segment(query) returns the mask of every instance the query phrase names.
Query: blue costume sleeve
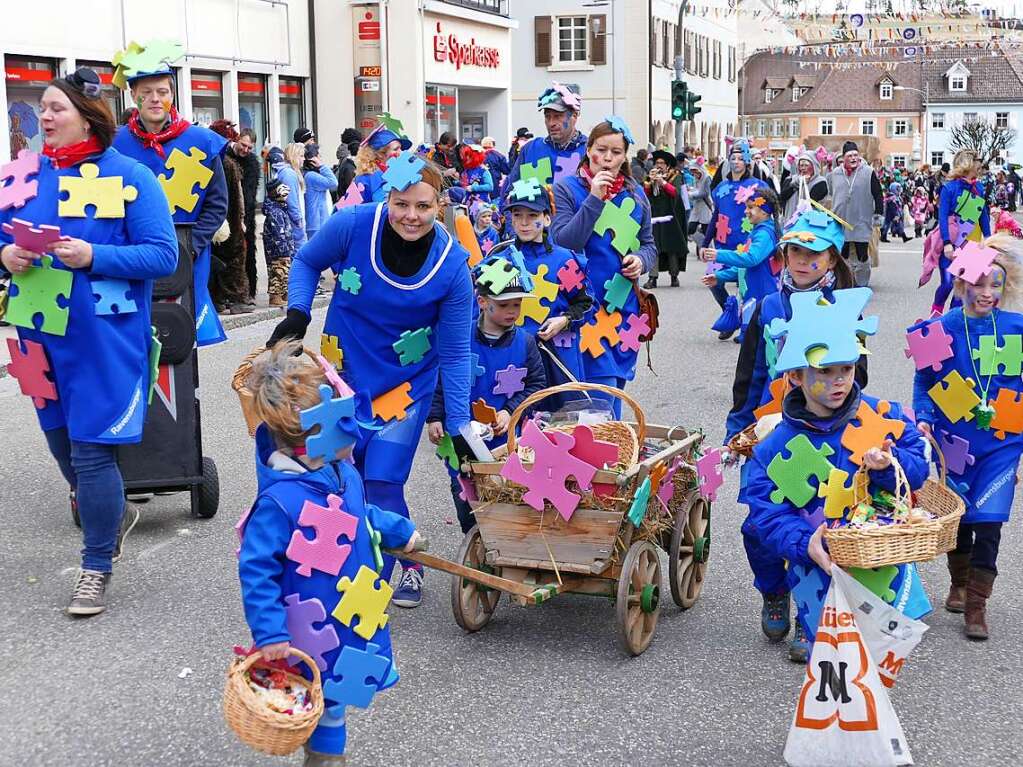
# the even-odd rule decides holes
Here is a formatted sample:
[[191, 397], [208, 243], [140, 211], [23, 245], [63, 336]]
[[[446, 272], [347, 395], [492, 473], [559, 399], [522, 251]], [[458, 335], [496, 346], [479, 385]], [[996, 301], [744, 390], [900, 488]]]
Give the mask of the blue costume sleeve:
[[299, 184], [298, 174], [290, 166], [286, 165], [278, 170], [278, 178], [288, 186], [289, 194], [286, 201], [289, 218], [291, 222], [292, 236], [297, 247], [301, 247], [305, 241], [304, 219], [300, 199], [303, 192]]
[[941, 193], [939, 199], [938, 222], [941, 235], [943, 242], [947, 244], [951, 242], [948, 225], [948, 217], [953, 211], [953, 200], [954, 196], [953, 191], [952, 184], [950, 183], [942, 187]]
[[317, 171], [312, 171], [305, 174], [305, 180], [307, 188], [316, 191], [329, 191], [337, 188], [337, 180], [333, 173], [327, 165], [323, 163]]
[[217, 155], [212, 164], [213, 176], [207, 188], [202, 208], [191, 230], [192, 243], [196, 253], [200, 253], [210, 244], [212, 237], [224, 222], [228, 211], [228, 198], [226, 178], [221, 157]]
[[723, 269], [718, 270], [714, 273], [717, 278], [719, 284], [723, 284], [738, 281], [738, 271], [736, 267], [728, 267]]
[[340, 264], [346, 260], [352, 229], [354, 225], [356, 206], [341, 209], [337, 214], [330, 216], [313, 239], [302, 246], [293, 260], [289, 277], [289, 309], [296, 308], [311, 316], [311, 306], [321, 273], [334, 264]]
[[751, 268], [758, 265], [771, 256], [776, 247], [776, 241], [769, 232], [760, 227], [756, 227], [753, 231], [747, 252], [743, 253], [733, 250], [717, 250], [715, 260], [719, 263], [734, 267]]
[[155, 177], [144, 167], [138, 165], [129, 182], [139, 191], [136, 200], [125, 208], [125, 222], [128, 234], [127, 245], [93, 244], [93, 260], [90, 270], [92, 274], [125, 279], [154, 279], [173, 273], [177, 265], [178, 247], [172, 220], [166, 204], [166, 199]]
[[484, 168], [481, 180], [479, 183], [473, 184], [469, 187], [470, 191], [483, 192], [494, 192], [494, 187], [493, 178], [489, 170], [489, 169]]
[[770, 501], [770, 495], [775, 489], [774, 483], [768, 476], [756, 450], [747, 465], [746, 483], [740, 492], [739, 501], [749, 506], [750, 512], [749, 521], [756, 529], [759, 539], [772, 552], [791, 563], [809, 566], [815, 565], [806, 552], [813, 532], [790, 503], [777, 504]]
[[[990, 236], [990, 206], [985, 202], [985, 204], [981, 211], [979, 222], [982, 233], [985, 237]], [[983, 185], [979, 185], [980, 196], [984, 198], [984, 192]]]
[[[542, 358], [535, 339], [532, 335], [528, 335], [526, 342], [526, 359], [527, 375], [524, 381], [525, 387], [522, 391], [508, 398], [503, 408], [511, 414], [528, 397], [547, 386], [546, 373]], [[524, 332], [520, 328], [518, 332]]]
[[408, 518], [380, 508], [367, 502], [365, 506], [367, 519], [375, 531], [380, 533], [382, 546], [388, 548], [403, 548], [415, 532], [415, 526]]
[[470, 374], [469, 368], [470, 352], [470, 340], [472, 332], [472, 314], [473, 290], [468, 270], [461, 269], [442, 303], [437, 329], [437, 335], [440, 377], [443, 382], [443, 395], [446, 414], [445, 427], [449, 434], [458, 434], [460, 427], [469, 422]]
[[287, 627], [284, 600], [280, 584], [285, 568], [285, 553], [292, 533], [292, 528], [285, 512], [271, 499], [259, 499], [246, 522], [238, 563], [244, 612], [256, 646], [261, 647], [273, 643], [291, 640]]
[[[604, 208], [604, 201], [589, 193], [577, 211], [572, 190], [565, 183], [557, 183], [554, 188], [556, 213], [550, 227], [551, 234], [556, 244], [574, 251], [583, 252], [587, 242], [593, 234], [594, 226]], [[650, 227], [648, 211], [647, 216], [648, 231]]]
[[[928, 445], [922, 434], [912, 422], [902, 414], [900, 408], [900, 415], [906, 424], [902, 435], [892, 449], [892, 454], [898, 461], [905, 473], [911, 490], [915, 491], [921, 487], [929, 474], [928, 456], [929, 452]], [[870, 470], [870, 483], [894, 492], [896, 486], [894, 467], [889, 467], [883, 470]]]

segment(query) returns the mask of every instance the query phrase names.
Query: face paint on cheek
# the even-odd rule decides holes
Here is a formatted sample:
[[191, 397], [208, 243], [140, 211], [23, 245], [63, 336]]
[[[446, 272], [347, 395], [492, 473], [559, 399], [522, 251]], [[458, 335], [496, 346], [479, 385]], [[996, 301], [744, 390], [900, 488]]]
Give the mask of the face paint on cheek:
[[567, 132], [569, 128], [570, 120], [567, 115], [563, 118], [561, 127], [563, 131]]
[[821, 396], [825, 392], [826, 388], [825, 384], [820, 381], [817, 381], [812, 384], [810, 388], [811, 392], [814, 396]]
[[136, 99], [136, 103], [137, 109], [141, 111], [143, 107], [145, 100], [142, 96], [137, 96]]
[[169, 113], [173, 106], [171, 99], [164, 99], [162, 103], [164, 110]]
[[815, 260], [814, 262], [811, 262], [811, 269], [815, 271], [819, 270], [818, 269], [818, 264]]

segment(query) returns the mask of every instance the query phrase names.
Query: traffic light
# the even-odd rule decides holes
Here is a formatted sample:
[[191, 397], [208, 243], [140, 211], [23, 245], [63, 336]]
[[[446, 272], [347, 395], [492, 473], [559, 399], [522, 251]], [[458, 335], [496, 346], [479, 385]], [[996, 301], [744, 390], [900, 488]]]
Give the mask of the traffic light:
[[701, 107], [697, 106], [697, 102], [701, 101], [702, 97], [692, 92], [686, 91], [686, 107], [684, 111], [687, 119], [690, 120], [694, 119], [696, 115], [702, 111]]
[[677, 121], [687, 119], [686, 112], [688, 92], [686, 83], [684, 81], [676, 80], [672, 82], [671, 93], [671, 110], [672, 118]]

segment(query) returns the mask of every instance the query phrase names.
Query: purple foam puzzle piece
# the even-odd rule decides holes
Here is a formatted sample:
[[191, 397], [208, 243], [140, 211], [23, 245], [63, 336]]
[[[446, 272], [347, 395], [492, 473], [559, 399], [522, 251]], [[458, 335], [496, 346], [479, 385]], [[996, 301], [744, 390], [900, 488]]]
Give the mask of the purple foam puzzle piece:
[[495, 373], [495, 379], [497, 383], [492, 390], [495, 395], [503, 395], [510, 397], [524, 390], [525, 386], [524, 379], [528, 372], [527, 368], [510, 365], [508, 367]]
[[658, 497], [666, 507], [670, 502], [674, 494], [674, 484], [673, 480], [675, 475], [683, 463], [681, 455], [672, 462], [660, 484], [657, 494]]
[[26, 148], [19, 151], [16, 159], [0, 166], [0, 211], [13, 207], [20, 208], [28, 201], [34, 198], [38, 192], [38, 180], [27, 181], [29, 176], [37, 174], [39, 170], [40, 159], [37, 153]]
[[327, 613], [321, 601], [317, 598], [302, 600], [297, 593], [285, 596], [286, 608], [286, 627], [291, 639], [292, 645], [305, 652], [313, 658], [321, 672], [326, 672], [328, 667], [324, 656], [340, 644], [335, 628], [329, 623], [319, 630], [312, 624], [327, 621]]
[[299, 525], [315, 528], [315, 538], [309, 539], [299, 530], [294, 531], [286, 553], [287, 558], [298, 565], [297, 574], [309, 577], [314, 569], [336, 576], [350, 554], [351, 545], [338, 543], [339, 537], [343, 535], [353, 543], [357, 534], [358, 518], [342, 511], [343, 500], [338, 496], [332, 494], [327, 497], [328, 507], [321, 507], [307, 500], [303, 506], [298, 521]]
[[961, 248], [967, 240], [973, 230], [975, 225], [971, 222], [967, 221], [958, 221], [956, 234], [953, 240], [953, 246], [956, 248]]
[[16, 218], [12, 218], [10, 223], [1, 224], [3, 231], [12, 236], [15, 245], [21, 248], [41, 255], [49, 251], [46, 246], [53, 242], [70, 240], [70, 237], [62, 236], [60, 226], [42, 225], [36, 228], [29, 222]]
[[571, 347], [576, 337], [576, 332], [570, 329], [566, 329], [555, 335], [552, 340], [555, 347], [567, 348]]
[[941, 370], [943, 362], [953, 356], [952, 347], [952, 338], [945, 330], [940, 321], [935, 321], [928, 324], [919, 324], [923, 321], [918, 321], [918, 325], [913, 325], [907, 333], [907, 341], [908, 349], [904, 350], [905, 356], [913, 359], [917, 370], [921, 370], [930, 366], [936, 373]]
[[940, 430], [939, 435], [941, 443], [942, 452], [945, 458], [948, 470], [952, 474], [962, 475], [966, 470], [967, 465], [974, 465], [975, 457], [969, 453], [970, 444], [967, 440], [955, 435], [950, 434], [944, 430]]
[[583, 154], [583, 149], [581, 148], [565, 158], [557, 158], [555, 169], [553, 176], [552, 185], [567, 177], [575, 175]]

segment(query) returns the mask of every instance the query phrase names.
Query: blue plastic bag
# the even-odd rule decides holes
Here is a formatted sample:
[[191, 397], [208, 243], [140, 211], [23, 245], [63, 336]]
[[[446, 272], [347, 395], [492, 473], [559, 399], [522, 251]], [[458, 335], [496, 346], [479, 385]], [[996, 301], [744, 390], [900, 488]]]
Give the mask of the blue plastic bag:
[[733, 332], [740, 328], [741, 322], [738, 299], [734, 296], [730, 294], [725, 303], [724, 309], [719, 317], [712, 326], [712, 330], [718, 332]]

